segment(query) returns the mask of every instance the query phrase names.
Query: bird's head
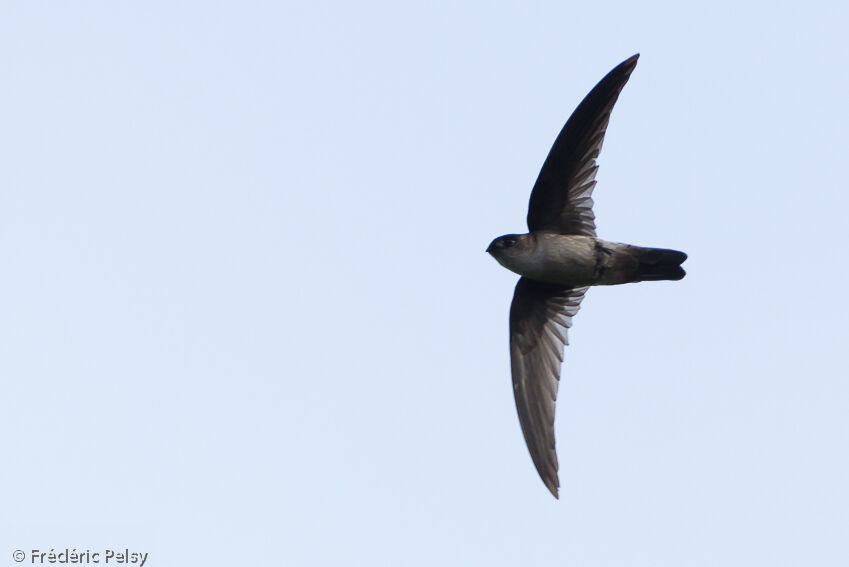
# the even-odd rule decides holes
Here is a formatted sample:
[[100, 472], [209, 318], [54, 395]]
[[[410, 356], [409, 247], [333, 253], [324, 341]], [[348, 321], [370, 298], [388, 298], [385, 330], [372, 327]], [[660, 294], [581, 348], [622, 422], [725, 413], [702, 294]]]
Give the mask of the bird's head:
[[492, 256], [503, 265], [511, 259], [526, 255], [533, 245], [531, 234], [509, 234], [497, 238], [492, 241], [486, 250]]

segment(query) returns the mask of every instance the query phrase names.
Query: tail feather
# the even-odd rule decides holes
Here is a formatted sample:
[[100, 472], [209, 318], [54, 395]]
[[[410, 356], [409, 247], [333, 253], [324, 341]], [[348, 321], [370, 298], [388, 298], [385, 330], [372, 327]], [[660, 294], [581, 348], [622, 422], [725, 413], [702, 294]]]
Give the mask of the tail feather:
[[686, 254], [680, 251], [654, 248], [642, 248], [637, 258], [639, 263], [635, 275], [638, 281], [679, 280], [683, 278], [686, 274], [681, 265], [687, 258]]

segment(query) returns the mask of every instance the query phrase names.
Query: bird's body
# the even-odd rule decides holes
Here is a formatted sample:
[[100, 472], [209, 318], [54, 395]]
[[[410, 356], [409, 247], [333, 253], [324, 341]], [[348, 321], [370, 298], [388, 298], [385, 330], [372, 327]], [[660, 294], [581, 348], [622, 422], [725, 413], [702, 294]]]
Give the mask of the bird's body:
[[568, 342], [567, 331], [589, 287], [655, 280], [680, 280], [686, 275], [681, 265], [688, 257], [682, 252], [659, 248], [649, 248], [607, 241], [597, 238], [591, 195], [595, 186], [596, 164], [613, 106], [636, 65], [639, 56], [635, 55], [617, 66], [596, 85], [575, 110], [556, 139], [543, 165], [531, 194], [527, 218], [529, 233], [511, 234], [494, 239], [487, 250], [501, 265], [521, 276], [516, 286], [510, 312], [510, 338], [511, 368], [516, 405], [522, 430], [533, 461], [542, 479], [554, 496], [558, 496], [557, 460], [554, 437], [554, 411], [564, 347]]
[[685, 274], [679, 266], [686, 256], [677, 251], [628, 245], [581, 235], [565, 235], [546, 232], [533, 232], [526, 235], [510, 235], [506, 238], [516, 238], [522, 241], [510, 248], [499, 247], [498, 238], [488, 250], [502, 266], [520, 275], [539, 282], [576, 287], [623, 284], [654, 279], [680, 279]]

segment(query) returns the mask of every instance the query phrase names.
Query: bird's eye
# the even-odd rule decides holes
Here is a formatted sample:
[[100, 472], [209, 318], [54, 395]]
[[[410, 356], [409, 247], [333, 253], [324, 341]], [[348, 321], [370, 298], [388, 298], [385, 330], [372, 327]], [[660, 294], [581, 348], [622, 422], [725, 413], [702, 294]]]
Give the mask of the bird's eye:
[[513, 237], [507, 237], [502, 240], [502, 246], [506, 248], [509, 248], [513, 246], [517, 243], [517, 239]]

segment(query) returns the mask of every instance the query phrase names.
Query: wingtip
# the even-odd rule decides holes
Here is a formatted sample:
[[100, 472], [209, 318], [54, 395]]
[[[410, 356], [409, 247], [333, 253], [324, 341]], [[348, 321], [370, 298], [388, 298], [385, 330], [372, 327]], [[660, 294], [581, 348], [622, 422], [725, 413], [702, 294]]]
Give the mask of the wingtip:
[[640, 54], [636, 53], [622, 62], [620, 65], [622, 66], [626, 66], [635, 67], [640, 56]]
[[559, 481], [555, 475], [553, 478], [547, 479], [543, 479], [546, 486], [551, 493], [554, 497], [554, 498], [559, 500]]

